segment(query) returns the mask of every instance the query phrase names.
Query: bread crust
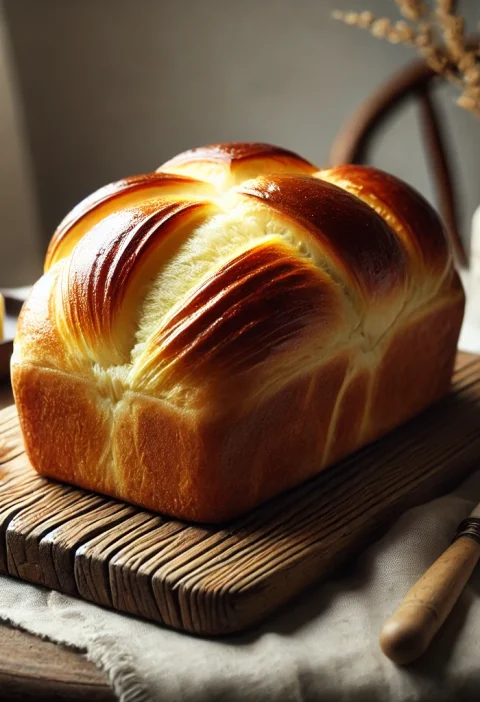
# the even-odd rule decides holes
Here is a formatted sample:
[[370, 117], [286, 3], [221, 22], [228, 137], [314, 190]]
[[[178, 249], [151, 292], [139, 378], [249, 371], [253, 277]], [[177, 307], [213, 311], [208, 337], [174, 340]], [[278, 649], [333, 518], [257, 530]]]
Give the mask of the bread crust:
[[53, 237], [46, 260], [46, 272], [34, 288], [21, 314], [12, 361], [13, 388], [28, 457], [38, 473], [187, 520], [212, 523], [231, 519], [307, 479], [400, 424], [442, 397], [448, 391], [464, 309], [464, 297], [442, 224], [430, 206], [407, 185], [374, 169], [350, 165], [322, 171], [292, 153], [264, 145], [218, 145], [187, 153], [167, 163], [160, 173], [126, 179], [95, 194], [68, 216]]

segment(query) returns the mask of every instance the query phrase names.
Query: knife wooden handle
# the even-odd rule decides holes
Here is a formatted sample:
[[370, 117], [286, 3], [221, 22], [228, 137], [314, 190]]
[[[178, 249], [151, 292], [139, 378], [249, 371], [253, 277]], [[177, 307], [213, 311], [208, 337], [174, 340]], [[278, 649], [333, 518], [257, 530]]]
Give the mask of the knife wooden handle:
[[385, 623], [380, 636], [380, 644], [383, 651], [393, 662], [400, 664], [406, 664], [414, 661], [424, 653], [452, 609], [470, 576], [480, 556], [480, 543], [468, 536], [460, 536], [434, 563], [411, 589], [390, 619]]

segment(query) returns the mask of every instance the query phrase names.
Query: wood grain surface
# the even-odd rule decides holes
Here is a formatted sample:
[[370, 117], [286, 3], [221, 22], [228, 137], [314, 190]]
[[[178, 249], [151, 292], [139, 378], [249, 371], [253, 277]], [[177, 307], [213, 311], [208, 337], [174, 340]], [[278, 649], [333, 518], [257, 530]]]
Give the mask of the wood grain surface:
[[106, 676], [82, 655], [59, 645], [41, 639], [4, 624], [0, 624], [0, 702], [114, 702], [117, 698], [109, 686]]
[[215, 635], [238, 631], [256, 623], [325, 573], [365, 542], [372, 531], [410, 505], [429, 498], [458, 481], [473, 468], [480, 455], [480, 358], [469, 356], [460, 357], [451, 394], [445, 400], [416, 419], [305, 484], [228, 525], [207, 527], [181, 523], [96, 494], [44, 479], [33, 471], [25, 456], [14, 406], [0, 412], [0, 567], [0, 571], [110, 607], [193, 633]]

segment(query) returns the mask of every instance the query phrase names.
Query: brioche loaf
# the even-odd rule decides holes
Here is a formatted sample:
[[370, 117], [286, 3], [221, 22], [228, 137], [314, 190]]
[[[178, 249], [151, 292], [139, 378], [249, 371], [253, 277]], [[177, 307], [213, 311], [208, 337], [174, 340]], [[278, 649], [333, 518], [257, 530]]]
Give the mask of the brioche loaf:
[[442, 224], [428, 202], [404, 183], [376, 169], [351, 165], [321, 170], [289, 151], [261, 144], [225, 144], [188, 151], [163, 165], [157, 172], [129, 178], [105, 187], [78, 205], [59, 226], [48, 249], [44, 274], [33, 289], [20, 317], [12, 362], [14, 392], [29, 460], [39, 473], [188, 520], [215, 522], [231, 518], [312, 476], [420, 411], [445, 394], [449, 386], [465, 299]]

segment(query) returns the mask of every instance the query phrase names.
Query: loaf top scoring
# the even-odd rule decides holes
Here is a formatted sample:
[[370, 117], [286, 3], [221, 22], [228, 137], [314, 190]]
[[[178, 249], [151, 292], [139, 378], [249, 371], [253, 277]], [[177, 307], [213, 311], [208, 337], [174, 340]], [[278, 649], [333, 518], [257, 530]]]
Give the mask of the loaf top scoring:
[[225, 144], [188, 151], [163, 165], [156, 173], [131, 177], [101, 189], [78, 205], [58, 227], [47, 252], [44, 277], [35, 286], [19, 325], [16, 348], [21, 347], [21, 361], [83, 375], [93, 373], [108, 397], [118, 399], [127, 387], [194, 408], [204, 402], [206, 392], [224, 406], [230, 396], [231, 384], [243, 381], [243, 403], [252, 402], [344, 348], [357, 346], [365, 365], [374, 364], [375, 352], [405, 316], [434, 303], [443, 286], [451, 285], [453, 262], [443, 226], [432, 208], [419, 194], [398, 179], [372, 168], [349, 165], [321, 170], [291, 152], [263, 144]]

